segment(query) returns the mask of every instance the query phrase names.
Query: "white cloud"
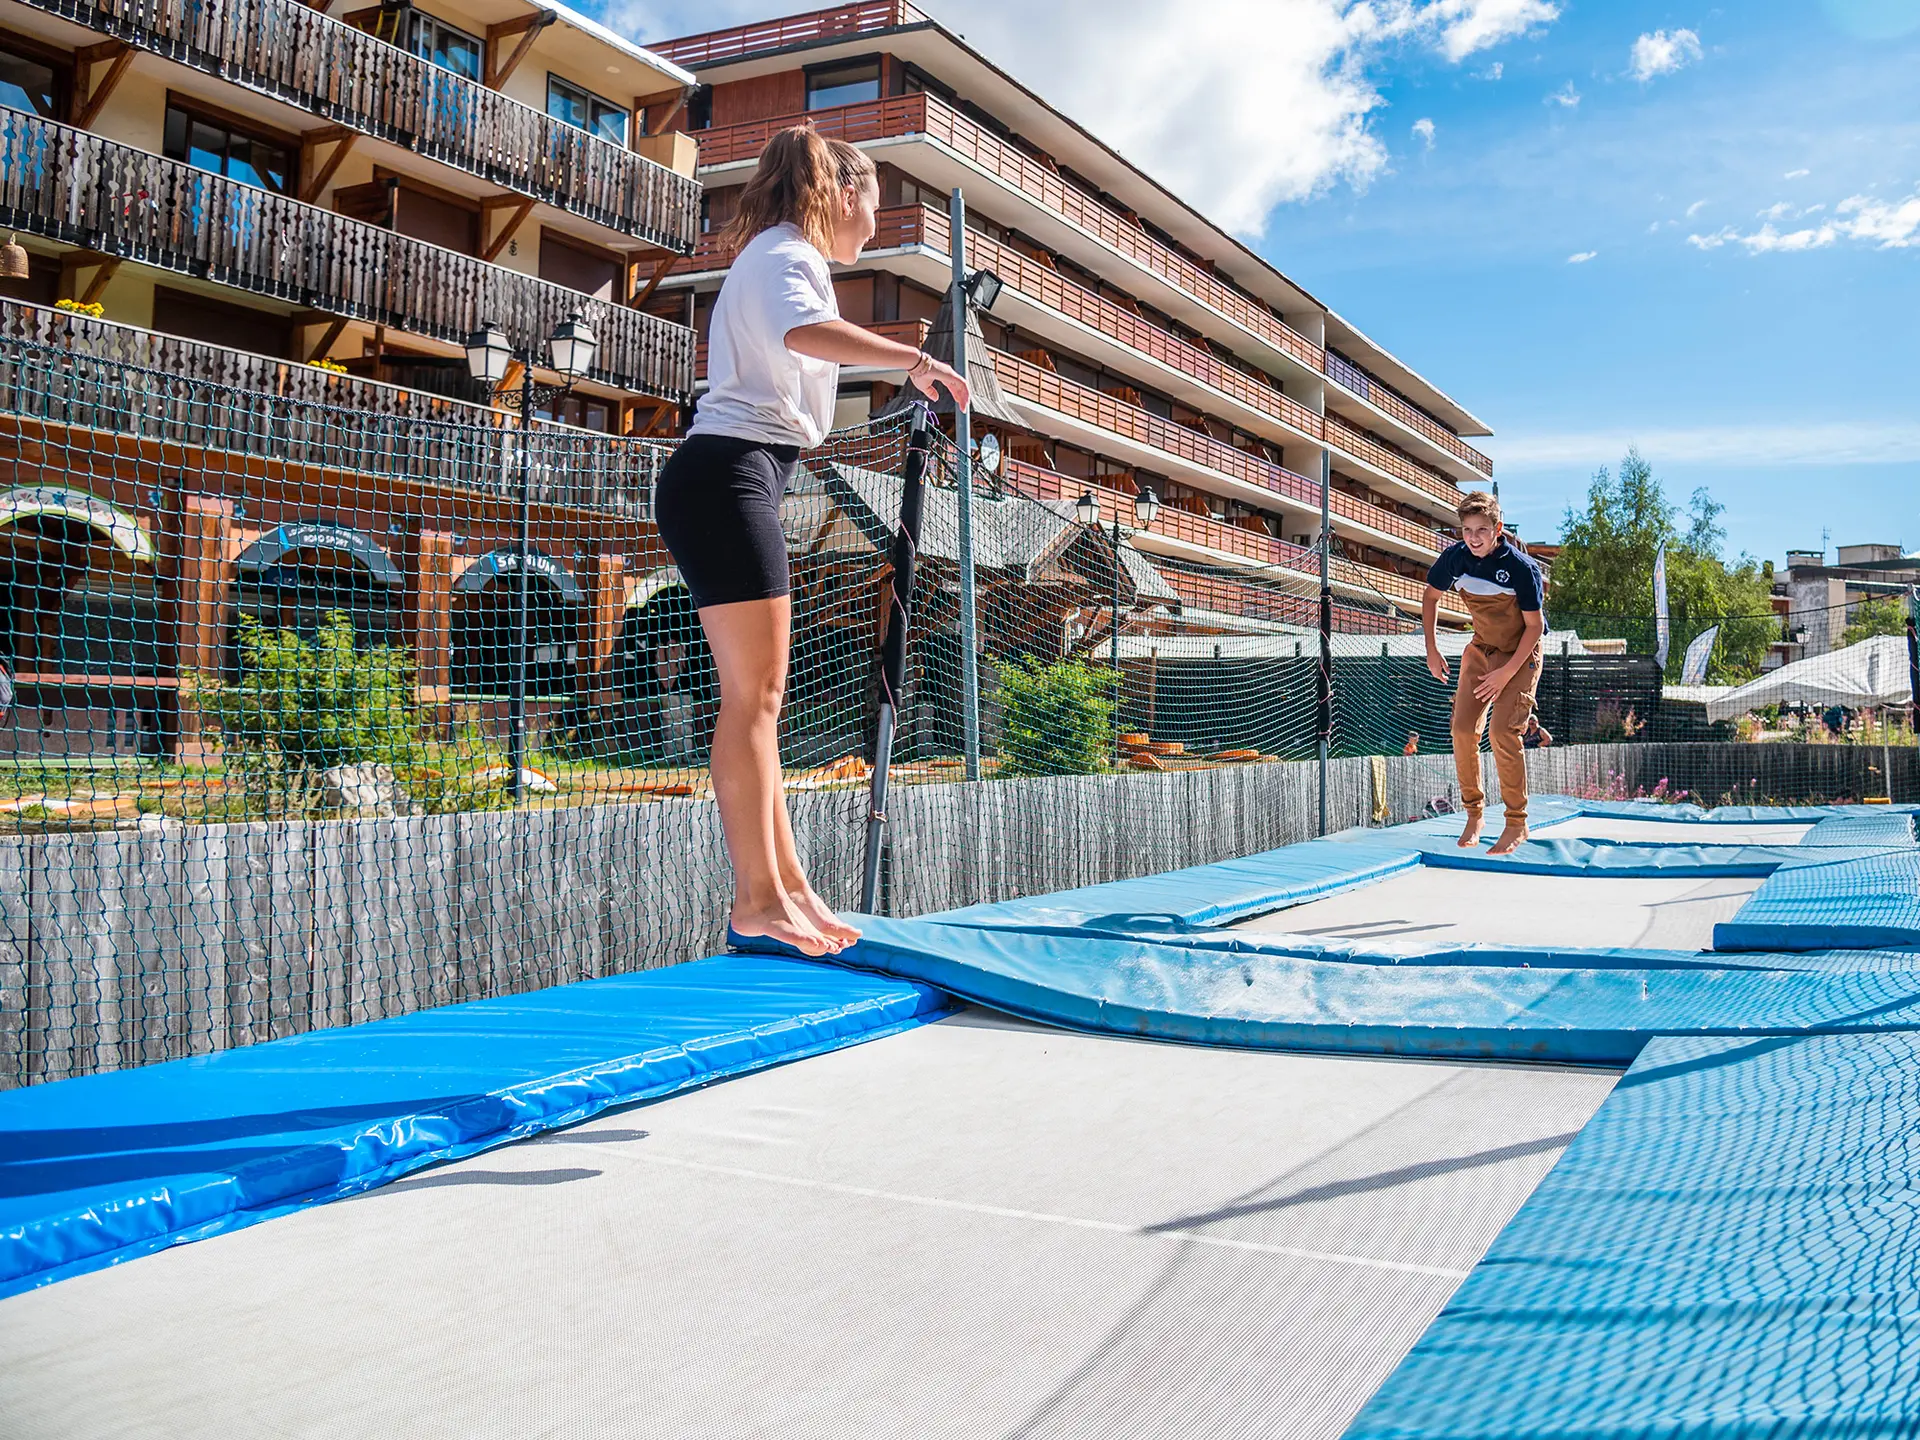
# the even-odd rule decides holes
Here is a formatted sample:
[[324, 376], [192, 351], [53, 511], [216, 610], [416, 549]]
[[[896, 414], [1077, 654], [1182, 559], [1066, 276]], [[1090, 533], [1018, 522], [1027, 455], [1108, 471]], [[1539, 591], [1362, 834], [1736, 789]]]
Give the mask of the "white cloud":
[[1630, 72], [1634, 79], [1645, 83], [1659, 76], [1673, 73], [1702, 58], [1703, 51], [1697, 34], [1689, 29], [1677, 28], [1671, 32], [1660, 30], [1641, 34], [1632, 45]]
[[1595, 258], [1599, 252], [1592, 250], [1572, 254], [1567, 257], [1567, 264], [1583, 264]]
[[1742, 424], [1647, 430], [1518, 433], [1509, 431], [1494, 439], [1477, 442], [1490, 451], [1503, 471], [1548, 469], [1609, 463], [1633, 444], [1655, 462], [1735, 466], [1811, 464], [1836, 465], [1920, 462], [1920, 422], [1860, 420], [1790, 425]]
[[1782, 179], [1791, 180], [1805, 177], [1811, 174], [1810, 169], [1804, 168], [1798, 168], [1785, 173]]
[[1430, 118], [1423, 117], [1415, 121], [1411, 127], [1412, 134], [1421, 141], [1426, 149], [1430, 150], [1434, 147], [1436, 130], [1435, 122]]
[[1455, 63], [1556, 20], [1561, 6], [1548, 0], [1214, 0], [1202, 5], [1171, 6], [1160, 0], [1056, 0], [1044, 6], [1001, 0], [976, 0], [963, 24], [971, 44], [1029, 82], [1046, 98], [1231, 231], [1255, 238], [1276, 205], [1303, 200], [1343, 185], [1361, 190], [1387, 170], [1391, 158], [1374, 125], [1386, 103], [1375, 81], [1383, 65], [1410, 46]]
[[1685, 212], [1685, 218], [1691, 219], [1703, 208], [1710, 202], [1704, 198], [1691, 203], [1687, 208]]
[[[1375, 130], [1386, 101], [1377, 82], [1386, 64], [1411, 47], [1456, 64], [1551, 24], [1560, 16], [1563, 0], [1208, 0], [1205, 4], [1169, 5], [1163, 0], [970, 0], [934, 0], [932, 8], [970, 43], [1226, 228], [1256, 238], [1274, 207], [1346, 186], [1361, 190], [1390, 167], [1389, 149]], [[600, 0], [603, 22], [642, 41], [760, 19], [770, 12], [761, 0]]]
[[1792, 214], [1803, 219], [1827, 209], [1821, 204], [1800, 211], [1783, 202], [1759, 213], [1764, 222], [1757, 230], [1745, 233], [1730, 225], [1710, 234], [1689, 234], [1688, 243], [1705, 252], [1736, 245], [1751, 254], [1781, 252], [1792, 253], [1829, 248], [1843, 241], [1861, 242], [1879, 249], [1920, 248], [1920, 188], [1901, 200], [1887, 201], [1864, 195], [1854, 195], [1834, 205], [1832, 218], [1784, 232], [1774, 223]]
[[1572, 80], [1568, 80], [1561, 88], [1548, 94], [1543, 103], [1552, 103], [1567, 108], [1578, 107], [1582, 98]]
[[1479, 73], [1477, 78], [1498, 82], [1502, 78], [1504, 71], [1504, 62], [1495, 61], [1485, 70]]

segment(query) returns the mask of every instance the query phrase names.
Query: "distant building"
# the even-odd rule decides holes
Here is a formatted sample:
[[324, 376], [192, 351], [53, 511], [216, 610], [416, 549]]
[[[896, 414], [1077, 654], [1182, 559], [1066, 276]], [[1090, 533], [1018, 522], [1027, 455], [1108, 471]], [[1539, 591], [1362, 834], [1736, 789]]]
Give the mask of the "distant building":
[[1766, 668], [1838, 649], [1854, 609], [1864, 600], [1902, 592], [1906, 586], [1920, 583], [1920, 556], [1906, 556], [1897, 544], [1860, 544], [1837, 547], [1835, 565], [1825, 564], [1825, 550], [1787, 550], [1785, 569], [1776, 572], [1773, 590], [1775, 613], [1781, 616], [1783, 637], [1774, 643]]

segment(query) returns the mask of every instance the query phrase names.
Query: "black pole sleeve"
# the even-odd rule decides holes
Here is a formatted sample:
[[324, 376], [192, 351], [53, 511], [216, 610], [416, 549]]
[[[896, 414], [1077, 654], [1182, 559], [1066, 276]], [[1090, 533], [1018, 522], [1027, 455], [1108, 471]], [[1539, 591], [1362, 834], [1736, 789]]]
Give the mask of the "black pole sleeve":
[[900, 518], [891, 549], [891, 603], [881, 649], [881, 670], [884, 699], [897, 710], [904, 683], [906, 641], [911, 615], [912, 594], [921, 528], [925, 477], [931, 453], [931, 431], [926, 406], [915, 405], [904, 470]]

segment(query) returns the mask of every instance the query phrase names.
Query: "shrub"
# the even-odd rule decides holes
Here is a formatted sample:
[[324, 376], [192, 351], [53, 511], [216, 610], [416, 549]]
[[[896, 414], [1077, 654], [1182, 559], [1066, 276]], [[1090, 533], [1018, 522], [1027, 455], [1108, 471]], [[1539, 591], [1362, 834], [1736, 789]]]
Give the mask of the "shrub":
[[1115, 740], [1114, 717], [1118, 707], [1114, 695], [1117, 676], [1114, 670], [1077, 661], [1044, 664], [1030, 656], [1001, 670], [997, 696], [1002, 718], [1000, 746], [1001, 774], [1030, 776], [1094, 773], [1111, 764]]
[[354, 628], [346, 614], [330, 611], [312, 642], [289, 630], [270, 629], [244, 613], [238, 621], [242, 677], [237, 683], [204, 674], [195, 678], [190, 692], [202, 715], [219, 729], [228, 774], [244, 779], [250, 813], [299, 813], [317, 808], [323, 772], [334, 766], [366, 762], [403, 766], [419, 755], [421, 742], [412, 663], [405, 650], [387, 645], [356, 649]]

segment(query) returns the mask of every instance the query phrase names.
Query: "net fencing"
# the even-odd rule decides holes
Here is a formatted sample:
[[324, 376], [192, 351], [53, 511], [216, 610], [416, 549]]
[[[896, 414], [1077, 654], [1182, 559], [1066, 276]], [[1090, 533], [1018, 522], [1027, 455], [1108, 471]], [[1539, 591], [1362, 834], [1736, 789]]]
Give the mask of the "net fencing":
[[[471, 401], [6, 303], [0, 306], [0, 561], [0, 1086], [119, 1068], [438, 1005], [670, 963], [711, 950], [723, 927], [731, 884], [705, 760], [720, 701], [711, 652], [651, 518], [652, 487], [671, 444], [513, 417]], [[781, 513], [793, 572], [793, 653], [779, 736], [797, 839], [817, 887], [837, 907], [860, 902], [882, 700], [894, 717], [879, 907], [903, 915], [1229, 858], [1316, 834], [1321, 773], [1313, 761], [1321, 737], [1318, 557], [1265, 538], [1256, 562], [1228, 549], [1219, 519], [1170, 509], [1139, 526], [1128, 484], [1009, 466], [973, 477], [970, 548], [977, 591], [978, 755], [967, 755], [958, 454], [938, 429], [925, 434], [909, 623], [897, 685], [879, 663], [891, 622], [911, 435], [905, 416], [840, 431], [804, 459]], [[1533, 755], [1540, 788], [1742, 799], [1917, 798], [1911, 721], [1851, 648], [1808, 658], [1857, 688], [1829, 704], [1805, 687], [1732, 718], [1709, 718], [1711, 695], [1675, 687], [1672, 665], [1695, 635], [1676, 631], [1664, 685], [1650, 622], [1553, 614], [1538, 693], [1551, 744]], [[1328, 814], [1332, 826], [1399, 821], [1451, 803], [1450, 690], [1428, 674], [1414, 581], [1333, 554]], [[1888, 616], [1853, 600], [1831, 613], [1764, 618], [1765, 641], [1793, 654]]]

